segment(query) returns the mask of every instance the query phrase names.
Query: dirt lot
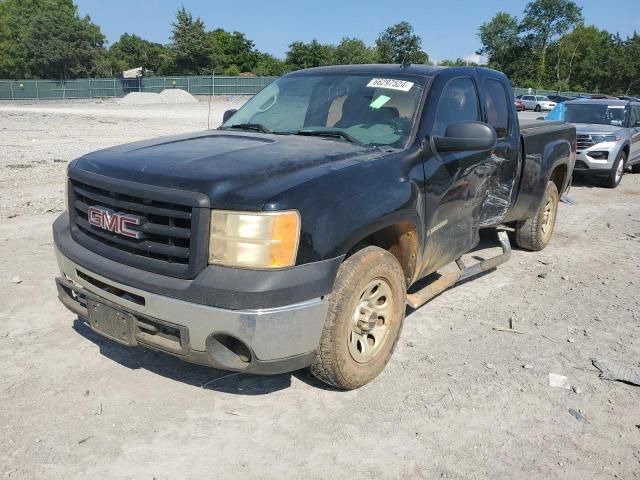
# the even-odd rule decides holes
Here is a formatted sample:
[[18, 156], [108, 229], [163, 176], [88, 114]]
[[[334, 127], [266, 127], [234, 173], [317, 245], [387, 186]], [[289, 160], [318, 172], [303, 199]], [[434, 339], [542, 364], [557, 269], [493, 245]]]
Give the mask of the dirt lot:
[[[206, 128], [207, 103], [191, 105], [151, 105], [138, 108], [106, 103], [0, 105], [0, 423], [0, 477], [12, 479], [46, 479], [345, 478], [452, 478], [459, 479], [640, 478], [640, 387], [600, 379], [590, 359], [609, 359], [640, 371], [640, 175], [626, 174], [619, 189], [608, 190], [583, 182], [570, 191], [575, 204], [561, 203], [555, 239], [543, 253], [514, 252], [513, 259], [496, 271], [447, 292], [408, 316], [396, 353], [384, 373], [371, 384], [353, 393], [327, 390], [305, 371], [271, 377], [247, 376], [193, 366], [156, 352], [120, 347], [96, 336], [58, 303], [53, 282], [56, 272], [50, 225], [63, 207], [63, 179], [67, 162], [88, 151], [137, 139]], [[548, 373], [566, 375], [574, 389], [550, 388]], [[212, 125], [217, 125], [224, 110], [234, 103], [218, 100], [213, 105]], [[508, 327], [510, 317], [522, 335], [493, 329]]]

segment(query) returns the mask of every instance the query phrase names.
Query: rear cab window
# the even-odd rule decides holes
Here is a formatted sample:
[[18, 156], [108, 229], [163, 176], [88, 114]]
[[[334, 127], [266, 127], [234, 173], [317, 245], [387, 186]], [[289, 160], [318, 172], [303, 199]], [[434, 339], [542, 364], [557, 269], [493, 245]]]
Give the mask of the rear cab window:
[[493, 79], [487, 79], [484, 84], [485, 90], [485, 107], [487, 118], [487, 123], [493, 127], [496, 132], [498, 138], [504, 138], [508, 136], [509, 132], [509, 119], [510, 112], [508, 94], [503, 84], [497, 80]]

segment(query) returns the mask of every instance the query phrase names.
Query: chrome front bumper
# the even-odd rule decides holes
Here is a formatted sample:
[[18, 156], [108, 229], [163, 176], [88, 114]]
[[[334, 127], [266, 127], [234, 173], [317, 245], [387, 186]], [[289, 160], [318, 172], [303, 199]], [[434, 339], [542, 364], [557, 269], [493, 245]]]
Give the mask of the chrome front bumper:
[[[319, 342], [328, 308], [326, 297], [276, 308], [243, 310], [230, 310], [193, 303], [152, 293], [119, 283], [90, 271], [72, 261], [56, 249], [56, 254], [61, 275], [57, 281], [60, 300], [71, 310], [85, 320], [90, 316], [86, 305], [105, 305], [122, 313], [134, 326], [133, 345], [139, 344], [152, 349], [164, 351], [190, 361], [221, 368], [259, 373], [278, 373], [297, 369], [309, 365]], [[247, 348], [250, 355], [241, 355], [241, 360], [233, 355], [238, 344]], [[162, 337], [153, 335], [153, 330], [173, 332]]]

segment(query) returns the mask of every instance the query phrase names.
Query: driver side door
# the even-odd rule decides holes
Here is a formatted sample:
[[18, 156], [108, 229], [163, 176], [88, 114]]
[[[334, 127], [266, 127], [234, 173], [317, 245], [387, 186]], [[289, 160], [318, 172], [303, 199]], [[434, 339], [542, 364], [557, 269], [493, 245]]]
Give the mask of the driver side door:
[[485, 198], [488, 186], [487, 180], [490, 170], [491, 151], [438, 151], [433, 140], [433, 136], [443, 136], [448, 126], [455, 123], [481, 120], [481, 111], [479, 97], [475, 78], [470, 76], [460, 76], [449, 79], [443, 86], [440, 95], [438, 96], [439, 85], [434, 85], [431, 90], [433, 95], [439, 97], [435, 105], [428, 105], [426, 115], [433, 116], [433, 122], [428, 139], [429, 143], [424, 163], [426, 186], [425, 264], [422, 273], [426, 275], [455, 260], [478, 244], [482, 204]]

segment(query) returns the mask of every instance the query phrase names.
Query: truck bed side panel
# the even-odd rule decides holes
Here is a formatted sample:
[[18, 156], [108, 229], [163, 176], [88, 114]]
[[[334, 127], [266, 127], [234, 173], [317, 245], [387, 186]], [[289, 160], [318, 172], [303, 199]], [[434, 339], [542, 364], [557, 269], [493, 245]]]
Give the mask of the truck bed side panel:
[[563, 185], [559, 188], [560, 194], [565, 191], [570, 181], [573, 168], [571, 149], [576, 137], [575, 128], [565, 123], [557, 122], [537, 122], [535, 123], [525, 123], [521, 128], [521, 152], [523, 163], [518, 194], [515, 204], [505, 219], [505, 222], [523, 220], [534, 215], [542, 200], [547, 184], [554, 170], [558, 167], [565, 168]]

